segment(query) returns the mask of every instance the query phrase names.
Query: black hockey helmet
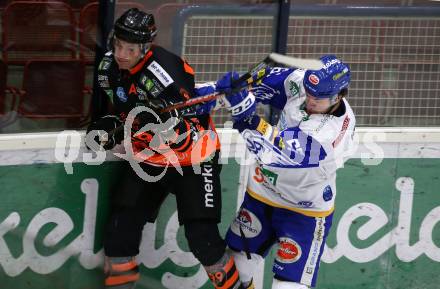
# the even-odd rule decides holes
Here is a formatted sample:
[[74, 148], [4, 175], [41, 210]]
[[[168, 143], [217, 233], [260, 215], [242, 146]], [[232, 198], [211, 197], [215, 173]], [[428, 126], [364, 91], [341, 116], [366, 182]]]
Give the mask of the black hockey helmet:
[[119, 39], [132, 43], [137, 43], [144, 44], [142, 43], [152, 42], [156, 35], [157, 31], [155, 24], [153, 15], [142, 11], [136, 8], [131, 8], [122, 14], [116, 21], [114, 27], [114, 35]]

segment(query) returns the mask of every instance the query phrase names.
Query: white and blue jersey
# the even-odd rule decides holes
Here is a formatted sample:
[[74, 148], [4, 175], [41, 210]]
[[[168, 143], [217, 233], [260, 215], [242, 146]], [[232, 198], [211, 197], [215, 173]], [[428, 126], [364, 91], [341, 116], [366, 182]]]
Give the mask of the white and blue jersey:
[[273, 106], [281, 110], [281, 115], [277, 126], [273, 127], [264, 121], [259, 119], [258, 125], [236, 124], [246, 141], [248, 148], [256, 157], [256, 161], [251, 169], [247, 190], [251, 196], [269, 205], [294, 211], [309, 216], [319, 217], [329, 215], [333, 211], [336, 192], [336, 171], [350, 155], [353, 147], [353, 136], [355, 125], [355, 119], [352, 109], [344, 98], [341, 106], [342, 112], [339, 116], [326, 114], [307, 114], [304, 108], [306, 95], [303, 84], [304, 70], [288, 68], [273, 68], [265, 78], [255, 87], [250, 87], [250, 92], [255, 95], [257, 102]]
[[[275, 128], [257, 116], [235, 122], [233, 126], [239, 129], [256, 161], [252, 166], [247, 185], [247, 193], [239, 211], [226, 235], [226, 241], [229, 247], [236, 251], [242, 251], [266, 256], [273, 244], [277, 243], [273, 271], [277, 279], [304, 284], [311, 287], [315, 286], [321, 257], [332, 222], [336, 189], [336, 170], [343, 165], [353, 149], [353, 134], [355, 126], [355, 119], [352, 109], [344, 98], [334, 114], [307, 114], [305, 107], [306, 94], [303, 85], [304, 71], [299, 69], [272, 68], [261, 82], [250, 88], [250, 93], [254, 94], [257, 102], [273, 106], [281, 110], [281, 116]], [[242, 255], [236, 254], [237, 259]]]

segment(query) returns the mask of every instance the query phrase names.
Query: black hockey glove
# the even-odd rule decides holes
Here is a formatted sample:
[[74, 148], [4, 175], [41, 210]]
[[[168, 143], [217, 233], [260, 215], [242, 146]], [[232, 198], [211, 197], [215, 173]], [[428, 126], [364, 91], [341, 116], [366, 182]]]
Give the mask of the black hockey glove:
[[[90, 124], [87, 130], [86, 143], [86, 147], [94, 151], [98, 151], [101, 147], [105, 150], [110, 150], [116, 146], [116, 144], [121, 143], [124, 138], [124, 129], [115, 129], [123, 124], [122, 123], [119, 118], [113, 115], [107, 115]], [[102, 133], [103, 130], [106, 133]], [[91, 133], [91, 135], [88, 134]]]

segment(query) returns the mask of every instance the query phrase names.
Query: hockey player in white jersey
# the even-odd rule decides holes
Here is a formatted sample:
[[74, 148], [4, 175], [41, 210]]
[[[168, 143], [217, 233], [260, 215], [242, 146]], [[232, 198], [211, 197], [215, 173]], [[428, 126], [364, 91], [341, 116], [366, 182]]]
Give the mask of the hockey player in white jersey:
[[[226, 236], [227, 243], [232, 250], [241, 280], [246, 288], [253, 288], [252, 279], [254, 270], [276, 243], [277, 249], [273, 267], [274, 277], [271, 289], [304, 289], [315, 286], [320, 260], [332, 221], [336, 191], [336, 169], [341, 167], [353, 148], [353, 135], [355, 127], [355, 117], [346, 97], [350, 80], [350, 71], [347, 65], [332, 55], [327, 55], [320, 58], [324, 65], [320, 70], [304, 70], [293, 68], [269, 68], [265, 70], [266, 75], [261, 82], [254, 84], [246, 90], [230, 95], [232, 81], [238, 78], [238, 74], [233, 72], [227, 73], [215, 85], [199, 87], [198, 94], [202, 95], [214, 91], [225, 92], [227, 96], [198, 107], [199, 114], [221, 107], [226, 107], [231, 113], [235, 128], [239, 130], [246, 141], [249, 150], [255, 155], [256, 161], [252, 166], [243, 203]], [[256, 101], [282, 110], [277, 126], [271, 125], [255, 113]]]

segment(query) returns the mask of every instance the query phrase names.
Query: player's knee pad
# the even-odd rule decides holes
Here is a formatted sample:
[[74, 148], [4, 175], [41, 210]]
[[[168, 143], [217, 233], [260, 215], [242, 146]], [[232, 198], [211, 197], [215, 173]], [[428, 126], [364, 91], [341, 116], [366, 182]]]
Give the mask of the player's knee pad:
[[235, 265], [233, 256], [226, 252], [223, 256], [217, 263], [210, 266], [206, 266], [204, 267], [207, 272], [210, 279], [216, 289], [242, 289], [241, 283], [239, 279], [239, 274]]
[[194, 255], [200, 262], [203, 266], [211, 265], [215, 263], [224, 255], [225, 251], [226, 245], [223, 239], [220, 235], [216, 222], [198, 221], [192, 221], [194, 222], [184, 223], [185, 232], [185, 236], [188, 242], [189, 247], [191, 251]]
[[[239, 273], [240, 279], [243, 284], [251, 284], [248, 282], [251, 282], [254, 275], [254, 273], [259, 264], [263, 261], [263, 257], [257, 254], [251, 253], [250, 254], [250, 260], [248, 257], [246, 253], [242, 251], [232, 251], [232, 255], [234, 258], [235, 263]], [[252, 287], [247, 286], [243, 288], [250, 288]]]
[[273, 278], [272, 289], [309, 289], [309, 287], [303, 284], [298, 283], [294, 282], [286, 281], [282, 281], [275, 278]]
[[105, 282], [105, 288], [112, 289], [133, 289], [137, 280], [140, 278], [139, 269], [134, 257], [107, 257], [106, 255], [105, 260], [104, 271], [106, 275]]

